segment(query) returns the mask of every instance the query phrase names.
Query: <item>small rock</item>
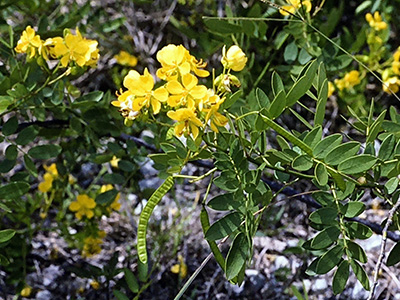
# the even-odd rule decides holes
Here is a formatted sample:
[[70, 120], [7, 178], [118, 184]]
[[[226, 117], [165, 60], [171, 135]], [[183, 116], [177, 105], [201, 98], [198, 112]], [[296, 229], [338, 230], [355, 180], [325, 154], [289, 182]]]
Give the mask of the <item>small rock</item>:
[[358, 280], [354, 286], [352, 293], [352, 298], [355, 299], [365, 299], [367, 298], [369, 294], [363, 287], [359, 281]]
[[381, 241], [382, 237], [380, 235], [374, 234], [369, 238], [370, 239], [360, 241], [358, 242], [361, 247], [367, 252], [375, 251], [379, 250], [381, 245]]
[[288, 268], [290, 267], [290, 263], [288, 259], [284, 256], [277, 256], [274, 262], [275, 270], [283, 268]]
[[313, 286], [313, 290], [317, 291], [321, 291], [327, 289], [328, 285], [327, 281], [325, 280], [327, 279], [317, 279], [314, 284]]
[[244, 291], [244, 284], [241, 284], [240, 286], [232, 284], [228, 282], [225, 282], [225, 287], [229, 292], [229, 290], [233, 292], [232, 293], [236, 295], [236, 296], [240, 296]]
[[47, 290], [42, 290], [44, 291], [39, 291], [36, 295], [36, 300], [49, 300], [54, 299], [53, 295]]

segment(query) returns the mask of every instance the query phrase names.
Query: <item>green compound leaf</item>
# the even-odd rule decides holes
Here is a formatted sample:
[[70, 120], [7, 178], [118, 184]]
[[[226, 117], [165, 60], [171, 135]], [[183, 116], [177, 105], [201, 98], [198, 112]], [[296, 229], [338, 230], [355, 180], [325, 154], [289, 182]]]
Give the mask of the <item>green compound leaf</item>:
[[386, 265], [388, 266], [392, 266], [395, 265], [400, 262], [400, 242], [399, 242], [395, 244], [395, 245], [391, 250], [389, 255], [387, 259]]
[[223, 238], [235, 231], [240, 225], [242, 220], [242, 215], [238, 212], [234, 212], [225, 216], [211, 225], [211, 226], [207, 231], [205, 235], [205, 239], [212, 241], [218, 240]]
[[287, 95], [287, 105], [290, 106], [294, 105], [310, 88], [315, 77], [318, 66], [317, 60], [313, 60], [310, 64], [305, 66], [304, 68], [307, 68], [304, 75], [298, 80], [295, 83], [289, 91]]
[[151, 215], [155, 207], [160, 201], [165, 194], [171, 189], [174, 184], [174, 180], [173, 176], [169, 176], [157, 190], [153, 193], [140, 215], [137, 237], [137, 247], [139, 259], [142, 263], [147, 264], [146, 236], [148, 224]]
[[[224, 271], [225, 271], [225, 260], [222, 254], [215, 241], [210, 241], [206, 239], [215, 258], [217, 262]], [[209, 219], [207, 211], [204, 206], [203, 207], [200, 214], [200, 219], [203, 231], [204, 237], [210, 226]]]
[[360, 148], [360, 143], [358, 142], [349, 142], [340, 145], [333, 148], [327, 153], [325, 158], [324, 161], [328, 164], [333, 166], [337, 165], [346, 159], [351, 157], [355, 155], [358, 151]]
[[0, 233], [0, 243], [1, 243], [5, 242], [9, 240], [15, 235], [16, 231], [11, 229], [4, 229], [6, 230], [1, 230]]
[[356, 276], [358, 280], [366, 290], [370, 290], [370, 283], [367, 275], [364, 269], [358, 262], [354, 260], [350, 260], [350, 264], [352, 268], [352, 269]]
[[348, 280], [349, 276], [349, 263], [347, 260], [343, 260], [340, 264], [335, 273], [332, 284], [333, 293], [336, 295], [342, 292], [344, 289]]
[[28, 192], [30, 187], [31, 186], [27, 183], [22, 181], [17, 181], [1, 186], [0, 189], [0, 199], [8, 199], [6, 200], [18, 198], [22, 196]]
[[39, 159], [49, 159], [55, 157], [59, 154], [61, 153], [62, 149], [60, 146], [56, 145], [41, 145], [31, 148], [28, 152], [28, 153], [31, 157]]
[[378, 159], [375, 157], [371, 155], [366, 154], [362, 154], [357, 156], [351, 157], [341, 162], [338, 166], [338, 171], [343, 173], [346, 174], [352, 175], [353, 174], [363, 173], [369, 170], [374, 166]]
[[333, 223], [331, 222], [335, 222], [338, 215], [338, 213], [336, 209], [331, 207], [324, 207], [317, 210], [310, 214], [309, 218], [313, 223], [318, 224], [322, 224], [329, 225]]
[[227, 280], [231, 280], [238, 275], [243, 266], [246, 262], [249, 250], [248, 240], [244, 233], [239, 233], [235, 238], [231, 246], [226, 259], [226, 274]]
[[336, 242], [340, 234], [340, 231], [338, 227], [334, 226], [329, 226], [331, 227], [328, 227], [323, 230], [312, 239], [311, 244], [311, 248], [317, 250], [326, 248], [335, 242]]
[[347, 241], [347, 245], [350, 255], [350, 257], [359, 261], [362, 263], [366, 263], [367, 261], [367, 257], [363, 249], [356, 243], [351, 241]]
[[316, 271], [317, 274], [325, 274], [329, 272], [331, 270], [337, 265], [338, 265], [341, 260], [344, 253], [344, 249], [342, 245], [336, 245], [336, 246], [332, 248], [324, 254], [322, 255], [317, 264]]
[[325, 159], [326, 155], [334, 148], [340, 145], [342, 141], [342, 135], [340, 134], [334, 134], [325, 138], [317, 143], [313, 149], [313, 153], [315, 158], [320, 159]]

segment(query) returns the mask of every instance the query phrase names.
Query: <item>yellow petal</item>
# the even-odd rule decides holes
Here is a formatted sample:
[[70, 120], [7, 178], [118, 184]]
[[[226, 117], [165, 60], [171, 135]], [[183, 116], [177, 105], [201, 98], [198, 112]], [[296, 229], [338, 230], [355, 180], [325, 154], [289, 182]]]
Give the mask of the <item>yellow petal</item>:
[[169, 93], [174, 94], [180, 94], [184, 92], [185, 91], [183, 87], [178, 81], [174, 80], [173, 81], [169, 81], [166, 85], [166, 87]]

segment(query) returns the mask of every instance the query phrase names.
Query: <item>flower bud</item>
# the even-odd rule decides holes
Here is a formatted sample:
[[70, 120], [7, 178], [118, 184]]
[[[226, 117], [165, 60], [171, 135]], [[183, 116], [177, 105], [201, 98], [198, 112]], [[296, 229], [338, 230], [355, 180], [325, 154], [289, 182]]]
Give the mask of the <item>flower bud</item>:
[[232, 69], [234, 71], [241, 71], [245, 67], [247, 60], [247, 58], [245, 54], [239, 46], [233, 45], [226, 52], [226, 48], [224, 45], [222, 52], [223, 58], [222, 56], [221, 62], [224, 67], [228, 69]]

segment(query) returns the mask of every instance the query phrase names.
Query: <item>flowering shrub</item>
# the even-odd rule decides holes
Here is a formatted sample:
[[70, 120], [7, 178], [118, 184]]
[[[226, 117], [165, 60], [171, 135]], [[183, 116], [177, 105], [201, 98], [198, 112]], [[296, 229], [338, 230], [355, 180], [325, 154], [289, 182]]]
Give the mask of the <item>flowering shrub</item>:
[[[254, 248], [253, 239], [263, 221], [262, 214], [274, 207], [278, 195], [288, 193], [288, 187], [301, 180], [311, 186], [307, 200], [314, 208], [308, 219], [315, 235], [298, 245], [316, 257], [307, 268], [308, 275], [332, 273], [332, 290], [335, 295], [343, 291], [352, 272], [373, 298], [384, 256], [387, 238], [392, 225], [399, 226], [398, 208], [400, 164], [399, 115], [395, 107], [388, 105], [390, 99], [397, 99], [400, 86], [400, 48], [387, 46], [391, 41], [389, 15], [377, 7], [370, 12], [364, 7], [358, 8], [362, 25], [356, 28], [362, 33], [356, 42], [343, 28], [343, 39], [332, 38], [342, 30], [335, 27], [342, 13], [334, 4], [323, 1], [282, 1], [282, 7], [273, 3], [264, 15], [264, 3], [256, 3], [245, 12], [245, 17], [235, 18], [233, 10], [225, 9], [227, 18], [204, 17], [204, 31], [197, 41], [203, 61], [181, 44], [175, 45], [166, 40], [154, 56], [159, 65], [155, 67], [124, 50], [107, 55], [113, 65], [111, 77], [119, 89], [114, 97], [110, 91], [85, 90], [100, 61], [101, 43], [85, 37], [84, 30], [58, 28], [48, 31], [28, 26], [17, 36], [10, 27], [7, 40], [0, 39], [5, 58], [0, 67], [0, 92], [1, 140], [6, 148], [0, 162], [0, 172], [5, 175], [0, 188], [0, 213], [3, 220], [0, 224], [0, 262], [20, 296], [29, 297], [34, 291], [25, 280], [30, 267], [27, 258], [33, 237], [40, 232], [45, 221], [50, 222], [71, 247], [78, 248], [81, 257], [88, 260], [101, 253], [106, 240], [112, 239], [101, 223], [110, 216], [121, 213], [121, 204], [130, 190], [147, 200], [138, 219], [135, 259], [135, 274], [128, 268], [118, 268], [118, 253], [114, 253], [104, 269], [92, 267], [89, 276], [92, 289], [100, 292], [105, 285], [102, 280], [115, 281], [118, 274], [123, 272], [126, 283], [117, 282], [114, 293], [118, 299], [124, 299], [123, 290], [139, 297], [151, 283], [149, 263], [155, 257], [147, 243], [148, 224], [154, 208], [178, 181], [185, 184], [203, 180], [208, 186], [201, 202], [200, 221], [204, 236], [215, 259], [230, 282], [239, 285], [245, 280], [245, 269], [252, 260]], [[390, 209], [383, 229], [357, 218], [368, 208], [363, 197], [366, 191], [381, 198]], [[381, 251], [372, 283], [365, 269], [367, 257], [358, 240], [371, 238], [373, 230], [383, 235]], [[147, 196], [138, 186], [140, 164], [149, 156], [164, 182]], [[336, 132], [329, 117], [337, 99], [343, 115], [350, 114], [349, 130]], [[173, 253], [179, 262], [165, 268], [184, 281], [192, 271], [181, 254]], [[390, 250], [386, 265], [399, 264], [399, 243]], [[195, 162], [204, 168], [204, 174], [188, 175], [184, 167]], [[152, 132], [151, 145], [137, 136], [145, 129]], [[171, 18], [171, 26], [182, 29], [182, 19]], [[199, 272], [194, 272], [181, 291], [178, 299]], [[283, 25], [274, 26], [269, 15], [277, 16]], [[211, 222], [209, 216], [210, 211], [220, 212], [219, 217]], [[225, 254], [219, 247], [229, 243], [229, 249]], [[290, 197], [303, 199], [300, 194], [293, 192]], [[114, 27], [119, 28], [126, 20], [119, 20]], [[376, 94], [384, 101], [373, 101]], [[22, 260], [14, 256], [17, 252], [22, 254]], [[213, 53], [215, 49], [223, 49], [219, 54]], [[219, 191], [212, 197], [211, 189]]]

